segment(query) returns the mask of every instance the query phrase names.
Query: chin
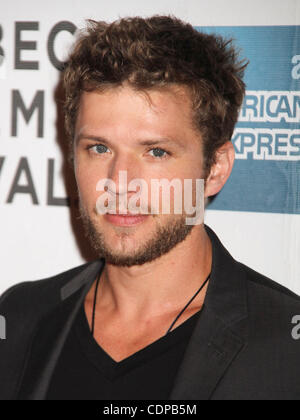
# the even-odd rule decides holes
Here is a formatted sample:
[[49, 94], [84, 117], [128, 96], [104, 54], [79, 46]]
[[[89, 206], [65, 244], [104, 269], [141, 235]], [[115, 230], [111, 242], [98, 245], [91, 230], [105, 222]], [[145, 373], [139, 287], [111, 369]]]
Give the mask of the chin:
[[[105, 243], [107, 248], [111, 249], [113, 252], [124, 255], [127, 254], [130, 256], [138, 249], [142, 246], [145, 241], [145, 237], [150, 237], [144, 233], [142, 235], [137, 232], [130, 231], [126, 230], [116, 232], [113, 231], [111, 234], [103, 235], [103, 239]], [[144, 237], [144, 242], [143, 240]]]

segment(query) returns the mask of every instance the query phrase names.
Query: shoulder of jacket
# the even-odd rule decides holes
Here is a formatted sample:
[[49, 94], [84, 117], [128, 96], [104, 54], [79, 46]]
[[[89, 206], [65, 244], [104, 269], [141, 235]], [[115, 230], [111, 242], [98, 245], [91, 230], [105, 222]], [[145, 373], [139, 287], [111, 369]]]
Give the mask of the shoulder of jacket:
[[278, 283], [262, 274], [243, 264], [239, 263], [242, 269], [245, 271], [247, 280], [248, 290], [250, 294], [250, 300], [252, 295], [256, 299], [254, 303], [259, 304], [260, 300], [262, 302], [272, 302], [279, 308], [283, 306], [295, 309], [299, 308], [299, 314], [300, 312], [300, 296], [295, 293], [286, 287]]
[[7, 312], [13, 313], [11, 312], [17, 313], [22, 316], [31, 311], [34, 311], [36, 315], [40, 311], [43, 313], [47, 311], [51, 306], [57, 304], [60, 300], [60, 296], [61, 288], [67, 284], [70, 280], [90, 265], [90, 262], [66, 271], [54, 276], [40, 280], [32, 281], [27, 281], [14, 285], [3, 293], [0, 298], [0, 314], [5, 316]]

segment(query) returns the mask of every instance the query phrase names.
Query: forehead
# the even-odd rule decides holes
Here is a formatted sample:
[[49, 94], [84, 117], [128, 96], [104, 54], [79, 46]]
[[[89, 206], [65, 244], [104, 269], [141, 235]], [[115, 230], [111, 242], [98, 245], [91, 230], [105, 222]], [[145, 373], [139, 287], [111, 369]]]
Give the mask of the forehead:
[[111, 132], [108, 134], [120, 134], [137, 135], [142, 136], [148, 132], [153, 135], [192, 134], [196, 134], [192, 121], [192, 103], [187, 89], [181, 86], [175, 85], [157, 89], [145, 90], [136, 90], [127, 85], [112, 88], [102, 91], [84, 92], [81, 97], [76, 126], [77, 136], [81, 130], [100, 131], [105, 135], [104, 131]]

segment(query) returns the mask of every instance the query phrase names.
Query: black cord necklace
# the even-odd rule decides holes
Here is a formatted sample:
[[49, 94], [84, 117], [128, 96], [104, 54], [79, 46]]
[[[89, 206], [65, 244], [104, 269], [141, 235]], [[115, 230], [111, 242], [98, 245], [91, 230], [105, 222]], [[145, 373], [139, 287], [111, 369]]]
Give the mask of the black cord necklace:
[[[196, 297], [203, 289], [206, 285], [210, 279], [211, 273], [210, 273], [205, 281], [194, 295], [182, 310], [175, 319], [172, 323], [166, 334], [166, 335], [170, 333], [172, 329], [178, 320], [188, 307]], [[95, 321], [95, 316], [97, 299], [99, 283], [100, 283], [101, 274], [100, 273], [97, 279], [94, 296], [92, 319], [91, 331], [93, 336], [94, 336]]]

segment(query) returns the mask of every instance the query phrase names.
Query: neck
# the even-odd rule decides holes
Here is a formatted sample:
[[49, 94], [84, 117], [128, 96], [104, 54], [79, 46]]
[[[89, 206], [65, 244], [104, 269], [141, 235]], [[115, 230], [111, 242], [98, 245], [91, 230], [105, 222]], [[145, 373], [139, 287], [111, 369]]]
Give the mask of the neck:
[[[212, 259], [212, 248], [210, 240], [203, 225], [194, 228], [186, 240], [176, 246], [172, 251], [158, 259], [142, 266], [126, 267], [118, 267], [107, 264], [103, 271], [99, 287], [98, 309], [107, 308], [118, 315], [123, 319], [128, 320], [141, 319], [146, 320], [156, 316], [175, 312], [181, 309], [195, 293], [203, 283], [211, 271]], [[191, 308], [201, 307], [205, 298], [206, 287], [191, 304]], [[90, 292], [90, 299], [93, 295], [94, 286]]]

